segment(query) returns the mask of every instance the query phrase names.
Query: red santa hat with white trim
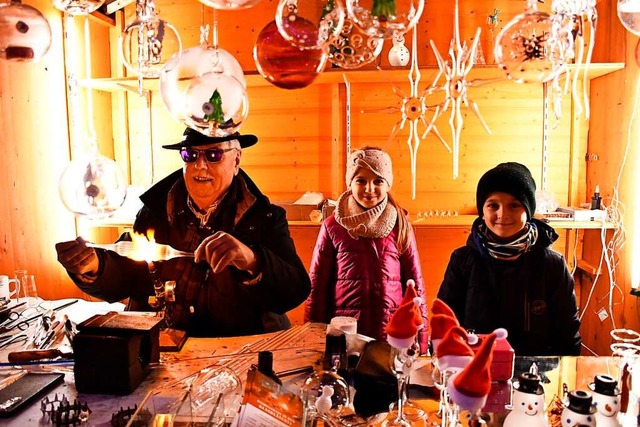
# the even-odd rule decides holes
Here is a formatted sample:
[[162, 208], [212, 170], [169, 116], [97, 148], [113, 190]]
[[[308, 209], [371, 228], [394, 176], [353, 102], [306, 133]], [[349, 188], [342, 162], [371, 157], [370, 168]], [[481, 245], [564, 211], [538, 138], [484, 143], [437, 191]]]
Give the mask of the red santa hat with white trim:
[[432, 314], [434, 315], [441, 314], [450, 316], [456, 319], [457, 321], [457, 318], [454, 311], [442, 300], [438, 298], [437, 298], [433, 301], [432, 308]]
[[457, 371], [461, 370], [473, 359], [474, 353], [466, 341], [468, 340], [467, 333], [461, 326], [453, 326], [445, 335], [438, 345], [436, 352], [436, 356], [438, 367], [441, 371], [453, 370]]
[[456, 318], [448, 315], [442, 314], [435, 314], [429, 319], [430, 325], [430, 337], [434, 353], [437, 353], [437, 348], [447, 332], [455, 326], [460, 326]]
[[391, 346], [398, 348], [409, 348], [414, 343], [418, 331], [424, 327], [424, 323], [420, 306], [423, 300], [417, 296], [413, 280], [409, 280], [407, 288], [402, 302], [391, 317], [386, 327], [387, 341]]
[[453, 375], [450, 379], [447, 385], [447, 390], [452, 401], [464, 410], [475, 411], [479, 410], [485, 405], [487, 397], [491, 389], [491, 377], [490, 370], [493, 354], [493, 350], [496, 338], [507, 338], [507, 330], [500, 328], [485, 337], [480, 345], [480, 347], [471, 361], [462, 371]]

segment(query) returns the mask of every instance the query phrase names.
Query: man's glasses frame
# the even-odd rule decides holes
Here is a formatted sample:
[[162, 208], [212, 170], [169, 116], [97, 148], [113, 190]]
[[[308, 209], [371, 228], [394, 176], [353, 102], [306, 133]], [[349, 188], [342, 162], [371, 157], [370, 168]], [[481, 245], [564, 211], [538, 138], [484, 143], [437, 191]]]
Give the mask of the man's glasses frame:
[[182, 160], [186, 163], [193, 163], [197, 161], [200, 156], [200, 154], [204, 154], [206, 161], [210, 163], [217, 163], [221, 161], [223, 157], [224, 153], [232, 150], [236, 150], [239, 148], [233, 147], [224, 149], [216, 148], [212, 148], [204, 150], [198, 150], [191, 147], [183, 147], [180, 149], [180, 153]]

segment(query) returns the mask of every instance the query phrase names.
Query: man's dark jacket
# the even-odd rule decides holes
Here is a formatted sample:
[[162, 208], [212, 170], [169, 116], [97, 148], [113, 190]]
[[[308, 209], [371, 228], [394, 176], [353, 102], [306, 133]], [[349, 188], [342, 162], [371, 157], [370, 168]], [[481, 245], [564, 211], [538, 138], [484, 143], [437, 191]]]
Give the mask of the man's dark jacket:
[[[178, 258], [154, 263], [154, 277], [162, 281], [176, 280], [176, 300], [171, 319], [174, 327], [187, 330], [191, 336], [233, 336], [262, 333], [285, 328], [290, 325], [285, 313], [303, 303], [311, 290], [309, 277], [291, 239], [284, 209], [270, 203], [245, 173], [241, 169], [220, 205], [204, 227], [187, 206], [187, 193], [181, 169], [159, 182], [140, 197], [144, 205], [139, 212], [134, 224], [134, 232], [146, 235], [151, 228], [157, 243], [168, 244], [177, 250], [194, 251], [205, 237], [221, 230], [232, 235], [254, 250], [258, 257], [262, 275], [257, 282], [245, 272], [229, 267], [216, 275], [206, 262], [194, 263], [193, 258]], [[154, 295], [152, 277], [148, 264], [119, 256], [113, 252], [98, 250], [101, 263], [98, 279], [90, 284], [75, 280], [79, 287], [90, 295], [112, 302], [129, 298], [129, 310], [148, 310], [148, 296]]]
[[[533, 219], [539, 230], [537, 242], [530, 250], [513, 261], [497, 260], [489, 256], [485, 249], [478, 244], [471, 233], [465, 246], [457, 249], [452, 253], [438, 296], [453, 309], [461, 325], [478, 333], [489, 333], [500, 327], [508, 329], [508, 340], [517, 355], [579, 355], [581, 340], [579, 330], [580, 324], [574, 291], [574, 281], [562, 256], [549, 247], [558, 237], [554, 230], [543, 222]], [[483, 220], [479, 219], [474, 224], [474, 228]]]

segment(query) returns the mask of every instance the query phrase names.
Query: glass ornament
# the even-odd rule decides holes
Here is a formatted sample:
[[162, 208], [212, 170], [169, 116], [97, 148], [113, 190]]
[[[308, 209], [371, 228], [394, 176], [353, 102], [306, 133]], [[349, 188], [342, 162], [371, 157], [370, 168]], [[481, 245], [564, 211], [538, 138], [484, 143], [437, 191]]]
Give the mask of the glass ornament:
[[52, 39], [51, 29], [48, 21], [38, 10], [33, 7], [14, 0], [10, 3], [0, 4], [0, 58], [11, 62], [37, 62], [49, 51]]
[[508, 78], [518, 83], [544, 82], [553, 79], [560, 69], [552, 60], [550, 56], [551, 46], [549, 42], [549, 37], [552, 32], [552, 18], [548, 13], [537, 11], [536, 0], [528, 0], [527, 8], [524, 13], [518, 15], [508, 22], [496, 38], [494, 55], [498, 66], [505, 71]]
[[123, 62], [127, 69], [137, 75], [149, 78], [158, 77], [163, 66], [173, 56], [180, 53], [182, 49], [181, 40], [177, 30], [173, 25], [152, 15], [135, 20], [126, 27], [120, 39], [120, 51]]
[[331, 40], [329, 48], [328, 60], [333, 64], [341, 68], [348, 69], [355, 69], [372, 62], [376, 59], [382, 50], [383, 46], [383, 40], [365, 35], [348, 17], [344, 22], [342, 29], [339, 35]]
[[[243, 117], [235, 117], [234, 121], [238, 126], [229, 128], [219, 127], [223, 122], [217, 123], [218, 127], [206, 126], [205, 134], [212, 136], [225, 136], [237, 130], [239, 124], [244, 121], [248, 112], [248, 101], [246, 97], [246, 83], [243, 71], [235, 57], [225, 50], [208, 45], [203, 44], [182, 51], [179, 55], [175, 55], [165, 64], [160, 73], [160, 91], [163, 102], [170, 115], [177, 121], [202, 132], [205, 127], [196, 124], [199, 117], [205, 117], [194, 113], [212, 98], [214, 85], [223, 81], [231, 82], [234, 102], [237, 106], [237, 99], [243, 97], [243, 106], [236, 111], [243, 111]], [[226, 102], [231, 102], [225, 94], [225, 105], [228, 119], [236, 113], [229, 115], [233, 108], [226, 106]], [[244, 95], [240, 94], [237, 82], [241, 87]], [[223, 76], [232, 78], [227, 81]], [[201, 93], [199, 89], [206, 91]]]
[[640, 36], [640, 0], [618, 0], [617, 5], [617, 14], [619, 19], [622, 24], [628, 31], [637, 36]]
[[392, 48], [388, 51], [388, 59], [391, 66], [406, 66], [409, 61], [411, 56], [409, 50], [404, 44], [404, 35], [398, 34], [393, 36], [393, 44]]
[[[344, 24], [345, 12], [340, 0], [280, 0], [276, 11], [275, 20], [282, 37], [294, 45], [302, 49], [311, 49], [322, 48], [328, 45], [331, 39], [339, 34]], [[298, 19], [304, 19], [310, 23], [317, 22], [316, 28], [312, 31], [306, 31], [306, 25], [300, 26], [294, 25]], [[305, 31], [300, 31], [301, 27]]]
[[424, 0], [346, 0], [348, 17], [366, 34], [373, 37], [388, 39], [392, 38], [396, 34], [403, 34], [410, 30], [418, 21], [424, 9]]
[[[324, 370], [318, 371], [310, 375], [305, 381], [301, 388], [301, 398], [304, 406], [302, 426], [312, 425], [314, 420], [322, 419], [326, 421], [337, 418], [347, 410], [350, 404], [350, 400], [349, 387], [344, 378], [337, 373], [333, 367], [331, 370]], [[328, 398], [328, 399], [326, 407], [322, 401]]]
[[72, 16], [87, 15], [95, 11], [104, 4], [104, 0], [53, 0], [53, 5], [59, 10], [67, 13]]
[[261, 2], [261, 0], [198, 0], [202, 3], [207, 6], [220, 10], [234, 10], [250, 8]]
[[[321, 49], [301, 49], [293, 45], [282, 37], [275, 21], [271, 21], [262, 30], [258, 36], [253, 51], [253, 56], [258, 71], [266, 80], [278, 87], [286, 89], [296, 89], [305, 87], [312, 83], [323, 69], [327, 59], [327, 54]], [[299, 33], [306, 32], [310, 34], [316, 30], [316, 26], [305, 19], [301, 18], [291, 23], [291, 27], [296, 27]]]
[[62, 174], [59, 181], [59, 194], [66, 208], [78, 216], [87, 217], [91, 219], [100, 219], [110, 216], [123, 205], [126, 195], [127, 183], [123, 174], [115, 161], [103, 156], [96, 152], [92, 155], [71, 161]]

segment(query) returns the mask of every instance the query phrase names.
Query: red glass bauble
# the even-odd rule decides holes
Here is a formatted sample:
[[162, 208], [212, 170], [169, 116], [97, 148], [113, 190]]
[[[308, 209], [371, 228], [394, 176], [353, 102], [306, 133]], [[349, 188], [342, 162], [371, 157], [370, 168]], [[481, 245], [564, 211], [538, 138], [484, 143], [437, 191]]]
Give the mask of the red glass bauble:
[[[326, 54], [320, 49], [301, 49], [293, 45], [282, 37], [275, 21], [270, 21], [259, 34], [253, 50], [253, 54], [257, 69], [264, 78], [275, 86], [286, 89], [297, 89], [305, 87], [312, 83], [323, 69], [327, 59]], [[317, 26], [304, 19], [298, 19], [290, 25], [296, 25], [296, 30], [302, 33], [317, 32]]]

